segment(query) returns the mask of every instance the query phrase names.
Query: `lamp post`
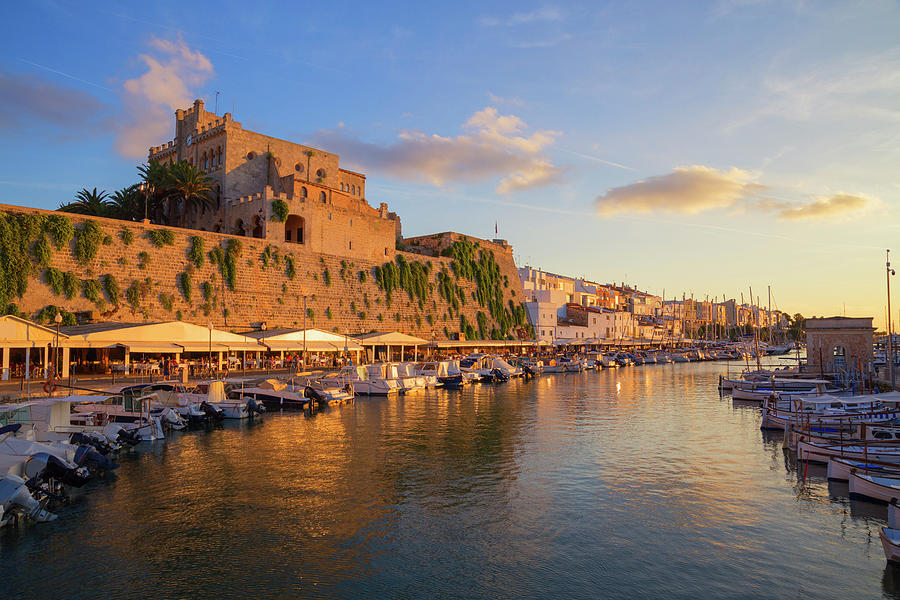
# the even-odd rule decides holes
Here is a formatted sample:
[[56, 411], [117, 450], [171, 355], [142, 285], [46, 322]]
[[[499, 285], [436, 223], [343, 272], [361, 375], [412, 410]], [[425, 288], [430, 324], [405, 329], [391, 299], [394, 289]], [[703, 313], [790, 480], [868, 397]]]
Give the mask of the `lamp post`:
[[144, 197], [144, 215], [143, 224], [149, 224], [150, 222], [148, 215], [148, 199], [150, 194], [154, 193], [155, 189], [154, 185], [144, 182], [139, 185], [139, 189]]
[[887, 298], [887, 338], [888, 342], [886, 347], [892, 391], [895, 389], [895, 377], [894, 358], [891, 319], [890, 290], [890, 277], [895, 275], [895, 271], [891, 268], [890, 257], [890, 249], [886, 250], [886, 276]]
[[62, 315], [58, 311], [54, 318], [54, 321], [56, 325], [56, 329], [55, 348], [53, 356], [51, 363], [53, 371], [53, 379], [57, 379], [56, 359], [59, 349], [59, 341], [60, 327], [62, 320]]
[[307, 309], [306, 305], [307, 297], [305, 294], [303, 297], [303, 344], [302, 363], [303, 371], [307, 370], [306, 369], [306, 363], [307, 359], [306, 332], [307, 326], [306, 322], [307, 316]]
[[212, 332], [214, 327], [211, 321], [208, 324], [209, 340], [208, 357], [208, 361], [211, 377], [214, 377], [217, 372], [217, 368], [214, 372], [213, 368], [213, 364], [211, 344]]
[[[260, 328], [263, 333], [262, 340], [263, 347], [265, 348], [265, 333], [267, 330], [267, 322], [262, 322]], [[266, 373], [267, 377], [269, 373], [268, 362], [268, 357], [264, 356], [263, 360], [265, 364]], [[264, 353], [267, 351], [263, 350], [262, 352]]]

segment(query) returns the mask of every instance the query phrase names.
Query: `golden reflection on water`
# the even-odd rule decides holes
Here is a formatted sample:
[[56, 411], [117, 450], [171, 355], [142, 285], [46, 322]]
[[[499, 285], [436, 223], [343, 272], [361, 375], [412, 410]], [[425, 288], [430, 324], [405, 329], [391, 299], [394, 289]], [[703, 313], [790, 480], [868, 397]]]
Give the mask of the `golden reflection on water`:
[[119, 477], [96, 484], [55, 522], [20, 534], [0, 536], [0, 559], [21, 566], [9, 574], [11, 590], [32, 590], [37, 597], [67, 597], [66, 575], [83, 555], [117, 573], [117, 579], [83, 585], [84, 597], [429, 597], [437, 590], [449, 597], [798, 597], [876, 597], [894, 588], [895, 572], [883, 569], [876, 532], [884, 521], [884, 509], [846, 501], [819, 473], [799, 473], [777, 435], [759, 432], [759, 409], [735, 404], [715, 391], [722, 364], [646, 365], [584, 374], [556, 374], [499, 386], [483, 385], [460, 391], [433, 390], [387, 399], [365, 399], [310, 415], [268, 413], [261, 423], [230, 423], [208, 432], [187, 432], [123, 458]]

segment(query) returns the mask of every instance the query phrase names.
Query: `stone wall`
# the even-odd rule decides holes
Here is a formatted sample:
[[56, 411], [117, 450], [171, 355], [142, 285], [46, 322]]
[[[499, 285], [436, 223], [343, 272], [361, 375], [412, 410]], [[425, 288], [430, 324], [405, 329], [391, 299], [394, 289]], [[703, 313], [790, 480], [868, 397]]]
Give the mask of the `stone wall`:
[[[467, 297], [458, 314], [448, 314], [448, 303], [438, 295], [437, 272], [450, 268], [450, 259], [396, 251], [389, 247], [388, 256], [375, 260], [312, 252], [296, 244], [278, 243], [261, 239], [67, 214], [19, 207], [0, 205], [0, 211], [15, 214], [65, 214], [77, 228], [91, 219], [99, 225], [112, 243], [102, 245], [96, 258], [83, 266], [74, 259], [73, 246], [53, 251], [50, 266], [72, 274], [80, 280], [101, 280], [110, 273], [117, 280], [122, 296], [115, 306], [104, 292], [101, 307], [85, 297], [83, 290], [71, 299], [54, 293], [46, 280], [46, 271], [36, 265], [23, 297], [12, 299], [26, 317], [32, 317], [49, 304], [77, 314], [81, 320], [133, 322], [181, 319], [203, 325], [212, 322], [216, 327], [244, 330], [265, 321], [269, 328], [303, 326], [303, 296], [312, 314], [306, 325], [330, 331], [353, 334], [376, 330], [396, 330], [426, 338], [442, 339], [459, 331], [460, 313], [475, 324], [479, 310], [487, 314], [489, 325], [497, 324], [473, 299], [477, 284], [462, 278], [456, 279]], [[373, 268], [387, 261], [395, 261], [399, 253], [408, 261], [430, 262], [429, 294], [425, 303], [410, 299], [404, 290], [394, 290], [390, 304], [373, 279]], [[498, 251], [488, 242], [480, 242], [493, 252], [503, 278], [503, 303], [520, 304], [524, 298], [511, 251]], [[225, 248], [234, 239], [243, 247], [237, 257], [233, 291], [226, 283], [219, 267], [210, 263], [209, 251], [216, 247]], [[188, 258], [193, 237], [203, 240], [203, 266], [193, 266]], [[150, 240], [151, 231], [167, 230], [174, 234], [174, 244], [157, 247]], [[188, 273], [190, 301], [185, 297], [180, 284]], [[130, 286], [138, 302], [130, 306], [125, 292]], [[288, 257], [294, 261], [294, 278], [288, 276]], [[210, 298], [204, 299], [204, 283], [208, 283]]]

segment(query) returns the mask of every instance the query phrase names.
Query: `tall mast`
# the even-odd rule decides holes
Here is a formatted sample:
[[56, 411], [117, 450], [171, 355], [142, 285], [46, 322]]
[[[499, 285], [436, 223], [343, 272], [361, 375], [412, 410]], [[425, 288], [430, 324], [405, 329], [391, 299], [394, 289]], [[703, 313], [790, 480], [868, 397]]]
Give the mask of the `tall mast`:
[[759, 321], [758, 306], [754, 306], [753, 301], [752, 286], [749, 287], [751, 306], [751, 311], [756, 307], [755, 316], [754, 336], [756, 359], [758, 371], [761, 371], [761, 367], [759, 349]]
[[772, 330], [772, 323], [771, 300], [771, 287], [769, 284], [768, 289], [768, 313], [767, 317], [768, 321], [769, 337], [769, 341], [770, 347], [773, 343]]

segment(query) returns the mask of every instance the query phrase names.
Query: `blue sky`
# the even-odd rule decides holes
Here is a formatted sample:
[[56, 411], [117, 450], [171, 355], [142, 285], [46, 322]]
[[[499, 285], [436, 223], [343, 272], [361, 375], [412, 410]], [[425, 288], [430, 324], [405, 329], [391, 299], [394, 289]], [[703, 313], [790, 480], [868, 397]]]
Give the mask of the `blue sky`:
[[900, 191], [900, 104], [900, 10], [895, 2], [790, 2], [737, 0], [717, 2], [459, 3], [171, 3], [109, 4], [42, 1], [2, 8], [3, 22], [16, 24], [0, 42], [0, 202], [54, 208], [84, 187], [114, 190], [133, 183], [147, 146], [172, 139], [172, 108], [203, 97], [208, 108], [231, 112], [245, 127], [340, 153], [344, 166], [366, 172], [369, 203], [386, 202], [401, 215], [407, 236], [452, 229], [492, 237], [494, 222], [514, 246], [519, 263], [604, 281], [625, 281], [657, 293], [739, 297], [772, 286], [778, 307], [791, 312], [884, 316], [884, 252], [898, 236], [893, 216]]

